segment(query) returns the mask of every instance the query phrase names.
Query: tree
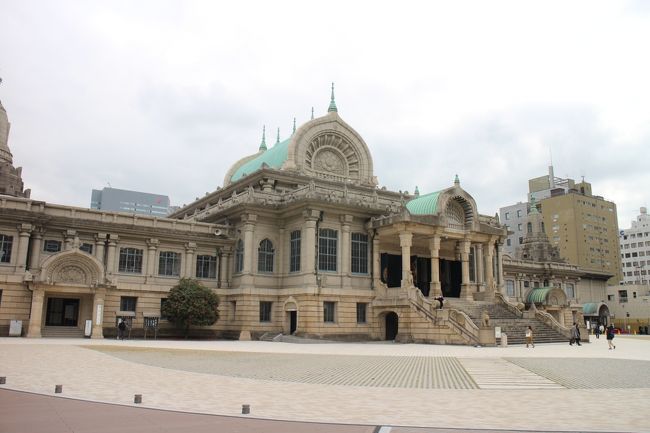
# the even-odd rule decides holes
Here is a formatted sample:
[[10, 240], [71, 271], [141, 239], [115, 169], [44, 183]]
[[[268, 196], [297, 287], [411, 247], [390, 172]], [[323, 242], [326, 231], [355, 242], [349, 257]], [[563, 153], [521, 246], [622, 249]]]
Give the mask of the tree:
[[171, 289], [167, 298], [162, 307], [161, 314], [178, 327], [183, 329], [185, 338], [187, 338], [191, 326], [208, 326], [213, 324], [219, 319], [218, 308], [219, 300], [218, 296], [195, 279], [187, 278], [182, 278], [177, 285]]

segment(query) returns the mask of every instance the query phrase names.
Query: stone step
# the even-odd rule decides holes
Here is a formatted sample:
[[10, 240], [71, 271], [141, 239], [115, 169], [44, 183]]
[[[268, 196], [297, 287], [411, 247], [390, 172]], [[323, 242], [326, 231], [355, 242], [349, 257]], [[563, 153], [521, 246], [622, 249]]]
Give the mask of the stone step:
[[55, 338], [80, 338], [84, 336], [84, 330], [79, 328], [68, 326], [45, 326], [41, 331], [42, 337]]

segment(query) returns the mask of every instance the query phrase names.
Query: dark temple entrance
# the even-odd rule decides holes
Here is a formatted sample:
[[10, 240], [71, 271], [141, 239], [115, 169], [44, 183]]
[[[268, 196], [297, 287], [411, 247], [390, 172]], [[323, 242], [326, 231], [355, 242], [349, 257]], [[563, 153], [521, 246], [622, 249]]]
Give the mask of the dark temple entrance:
[[290, 316], [290, 335], [292, 335], [296, 332], [297, 328], [297, 311], [291, 311], [289, 312]]
[[462, 278], [462, 269], [460, 261], [451, 261], [443, 259], [440, 259], [440, 275], [441, 289], [444, 297], [460, 297]]
[[76, 327], [78, 323], [79, 303], [80, 303], [79, 299], [57, 298], [48, 298], [47, 304], [46, 321], [46, 326], [67, 326]]
[[385, 337], [386, 340], [395, 340], [398, 332], [398, 315], [394, 312], [390, 312], [386, 314], [385, 321], [385, 330], [386, 328]]
[[[385, 253], [381, 253], [381, 280], [389, 287], [400, 287], [402, 275], [402, 256]], [[411, 256], [411, 269], [414, 285], [420, 289], [424, 296], [428, 296], [430, 291], [431, 271], [431, 262], [430, 258], [426, 257]]]

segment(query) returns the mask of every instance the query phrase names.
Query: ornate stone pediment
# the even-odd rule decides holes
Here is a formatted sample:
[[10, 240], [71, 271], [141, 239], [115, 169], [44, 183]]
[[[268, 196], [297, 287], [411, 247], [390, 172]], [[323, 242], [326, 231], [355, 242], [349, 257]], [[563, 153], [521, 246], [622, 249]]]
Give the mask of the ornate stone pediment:
[[104, 283], [104, 273], [101, 264], [93, 257], [74, 249], [56, 254], [44, 261], [40, 276], [40, 280], [50, 284], [60, 284], [73, 285], [94, 286]]

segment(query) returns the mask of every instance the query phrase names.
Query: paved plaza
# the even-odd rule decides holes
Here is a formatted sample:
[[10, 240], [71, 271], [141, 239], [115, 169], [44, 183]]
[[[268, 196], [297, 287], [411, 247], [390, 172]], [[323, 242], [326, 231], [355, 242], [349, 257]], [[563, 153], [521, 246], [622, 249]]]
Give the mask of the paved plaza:
[[[0, 339], [0, 373], [7, 381], [0, 388], [54, 396], [55, 385], [63, 385], [63, 392], [57, 396], [89, 401], [173, 411], [277, 420], [337, 423], [373, 426], [393, 426], [392, 431], [406, 431], [408, 427], [551, 431], [650, 431], [650, 418], [647, 413], [650, 396], [650, 339], [643, 336], [616, 337], [617, 350], [608, 350], [606, 340], [592, 338], [592, 343], [579, 347], [566, 344], [546, 344], [527, 349], [523, 346], [480, 348], [459, 346], [373, 343], [298, 344], [263, 342], [210, 341], [47, 339]], [[242, 404], [250, 405], [251, 415], [241, 415]], [[142, 404], [134, 404], [134, 394], [142, 394]]]

